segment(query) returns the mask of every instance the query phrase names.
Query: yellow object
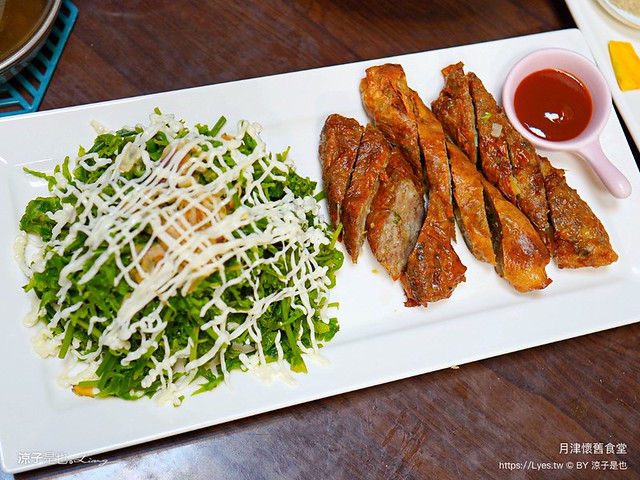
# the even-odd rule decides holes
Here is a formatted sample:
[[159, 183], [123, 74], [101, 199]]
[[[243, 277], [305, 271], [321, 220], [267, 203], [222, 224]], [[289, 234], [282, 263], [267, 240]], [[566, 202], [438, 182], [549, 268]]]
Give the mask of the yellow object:
[[72, 390], [76, 395], [90, 397], [95, 397], [97, 392], [97, 388], [89, 386], [85, 386], [73, 385]]
[[621, 90], [625, 91], [629, 90], [640, 89], [640, 60], [632, 44], [628, 42], [618, 41], [609, 41], [609, 51], [615, 75], [619, 86]]

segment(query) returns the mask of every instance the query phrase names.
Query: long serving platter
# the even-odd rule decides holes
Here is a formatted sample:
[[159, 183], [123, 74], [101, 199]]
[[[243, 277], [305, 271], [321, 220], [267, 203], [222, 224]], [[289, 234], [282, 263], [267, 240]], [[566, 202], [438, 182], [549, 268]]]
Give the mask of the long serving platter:
[[15, 473], [54, 463], [64, 462], [313, 400], [640, 321], [640, 305], [634, 300], [640, 287], [640, 255], [636, 241], [640, 233], [640, 174], [614, 111], [602, 136], [605, 151], [631, 182], [635, 192], [626, 200], [613, 199], [579, 158], [565, 153], [548, 154], [555, 166], [566, 169], [569, 184], [578, 190], [607, 228], [620, 260], [609, 268], [572, 270], [547, 269], [553, 283], [543, 291], [519, 295], [489, 267], [475, 260], [461, 241], [455, 247], [467, 269], [466, 281], [449, 298], [424, 308], [405, 308], [402, 289], [389, 278], [366, 250], [355, 267], [347, 259], [331, 297], [337, 303], [341, 332], [321, 351], [322, 358], [308, 360], [309, 373], [294, 375], [295, 385], [278, 379], [267, 382], [250, 373], [233, 373], [229, 382], [208, 393], [187, 397], [181, 407], [160, 406], [148, 399], [132, 402], [115, 399], [96, 400], [75, 395], [55, 383], [62, 364], [56, 360], [39, 358], [29, 342], [34, 332], [22, 325], [33, 301], [21, 289], [26, 280], [12, 257], [19, 218], [28, 200], [47, 191], [23, 173], [23, 165], [45, 170], [77, 151], [79, 145], [89, 145], [95, 135], [89, 122], [96, 121], [112, 129], [146, 122], [154, 107], [191, 123], [212, 123], [224, 114], [232, 125], [241, 118], [260, 123], [270, 152], [279, 152], [291, 146], [290, 155], [302, 174], [321, 179], [317, 153], [319, 133], [327, 114], [338, 113], [366, 122], [357, 87], [366, 67], [387, 62], [400, 63], [406, 71], [409, 84], [429, 104], [443, 86], [441, 68], [462, 60], [467, 70], [475, 72], [498, 99], [502, 83], [511, 66], [526, 53], [540, 48], [561, 46], [591, 56], [581, 31], [572, 29], [510, 39], [171, 92], [32, 114], [0, 121], [0, 212], [3, 229], [0, 235], [0, 265], [3, 272], [0, 302], [5, 312], [0, 323], [0, 367], [2, 382], [0, 401], [0, 448], [3, 470]]

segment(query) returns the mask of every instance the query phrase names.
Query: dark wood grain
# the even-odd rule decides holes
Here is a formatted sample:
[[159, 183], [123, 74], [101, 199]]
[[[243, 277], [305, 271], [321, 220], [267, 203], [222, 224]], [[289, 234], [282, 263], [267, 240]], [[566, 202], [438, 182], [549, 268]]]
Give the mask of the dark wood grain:
[[[116, 479], [148, 478], [159, 479], [319, 479], [640, 478], [640, 323], [350, 393], [93, 457], [91, 463], [50, 467], [19, 475], [15, 478]], [[152, 0], [78, 0], [79, 16], [41, 108], [50, 109], [261, 76], [548, 31], [575, 26], [563, 1], [551, 0], [515, 0], [364, 2], [357, 0], [267, 0], [243, 2]], [[500, 467], [500, 462], [590, 462], [590, 471], [564, 469], [545, 472], [511, 472]], [[562, 444], [627, 444], [626, 453], [607, 455], [561, 453]], [[627, 470], [593, 472], [591, 462], [604, 460], [626, 462]]]

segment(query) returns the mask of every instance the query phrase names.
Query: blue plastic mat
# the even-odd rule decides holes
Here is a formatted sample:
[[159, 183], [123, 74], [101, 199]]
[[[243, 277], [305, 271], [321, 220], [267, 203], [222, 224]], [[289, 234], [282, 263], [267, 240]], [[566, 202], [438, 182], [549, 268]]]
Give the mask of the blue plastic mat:
[[4, 84], [0, 84], [0, 117], [33, 112], [37, 110], [40, 105], [68, 38], [78, 13], [78, 9], [68, 0], [64, 0], [57, 18], [48, 38], [37, 55], [17, 74]]

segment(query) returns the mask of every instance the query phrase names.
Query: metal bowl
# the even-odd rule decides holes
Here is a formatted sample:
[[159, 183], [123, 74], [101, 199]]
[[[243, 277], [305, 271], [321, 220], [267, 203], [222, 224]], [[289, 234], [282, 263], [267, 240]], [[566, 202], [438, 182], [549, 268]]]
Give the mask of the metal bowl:
[[[5, 82], [21, 70], [38, 52], [44, 43], [55, 22], [58, 13], [61, 7], [62, 0], [42, 0], [38, 1], [12, 0], [0, 0], [0, 36], [5, 38], [4, 44], [0, 44], [0, 84]], [[30, 9], [27, 15], [26, 8]]]

